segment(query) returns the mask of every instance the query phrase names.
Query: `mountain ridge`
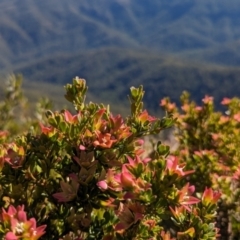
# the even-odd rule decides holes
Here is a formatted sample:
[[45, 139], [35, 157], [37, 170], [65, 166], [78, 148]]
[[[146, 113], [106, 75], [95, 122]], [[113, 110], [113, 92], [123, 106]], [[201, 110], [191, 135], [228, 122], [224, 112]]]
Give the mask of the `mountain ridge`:
[[[232, 43], [240, 39], [240, 30], [237, 25], [240, 20], [240, 2], [236, 0], [229, 1], [225, 0], [179, 1], [181, 0], [163, 1], [154, 0], [147, 2], [134, 0], [130, 1], [102, 0], [101, 2], [93, 0], [91, 2], [84, 0], [79, 2], [71, 0], [67, 1], [55, 0], [48, 1], [24, 0], [19, 1], [9, 0], [2, 0], [0, 7], [0, 67], [5, 68], [26, 61], [30, 58], [35, 59], [43, 57], [49, 57], [60, 52], [74, 53], [75, 51], [105, 47], [147, 48], [152, 50], [184, 56], [186, 52], [199, 50], [208, 51], [215, 48], [216, 56], [220, 56], [217, 46], [222, 45], [227, 53]], [[204, 57], [200, 53], [194, 57], [204, 62]], [[192, 55], [186, 54], [187, 58]], [[211, 62], [215, 59], [213, 55]]]

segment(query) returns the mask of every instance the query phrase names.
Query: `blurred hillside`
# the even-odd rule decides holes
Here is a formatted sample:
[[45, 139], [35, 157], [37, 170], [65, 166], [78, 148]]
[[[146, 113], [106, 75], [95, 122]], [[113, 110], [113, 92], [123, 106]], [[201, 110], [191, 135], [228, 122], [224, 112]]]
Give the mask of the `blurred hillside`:
[[181, 93], [185, 90], [191, 92], [193, 97], [199, 103], [205, 94], [209, 94], [215, 96], [215, 101], [220, 102], [224, 96], [239, 95], [239, 84], [240, 68], [219, 66], [202, 64], [197, 64], [181, 60], [177, 58], [154, 55], [149, 55], [148, 52], [139, 52], [132, 50], [124, 52], [120, 49], [104, 48], [106, 49], [88, 51], [85, 53], [80, 53], [73, 55], [58, 55], [48, 59], [34, 63], [29, 66], [20, 68], [19, 71], [33, 79], [43, 80], [57, 84], [64, 84], [72, 80], [72, 76], [80, 76], [86, 79], [91, 95], [105, 102], [112, 102], [127, 105], [127, 95], [131, 86], [138, 86], [143, 84], [145, 91], [145, 101], [148, 107], [155, 110], [158, 108], [159, 100], [166, 96], [170, 96], [174, 101], [178, 101]]
[[2, 0], [0, 4], [0, 66], [1, 72], [21, 72], [31, 83], [43, 81], [62, 85], [70, 81], [76, 75], [86, 78], [90, 87], [90, 94], [105, 101], [126, 102], [126, 96], [129, 86], [143, 84], [146, 91], [146, 101], [150, 107], [155, 108], [158, 104], [159, 99], [167, 95], [176, 100], [183, 90], [189, 90], [198, 102], [206, 94], [214, 95], [218, 102], [223, 96], [232, 96], [240, 94], [239, 66], [240, 62], [240, 1], [236, 0], [203, 0], [199, 1], [187, 0], [156, 0], [148, 1], [126, 0], [84, 0], [80, 1], [70, 0], [66, 1], [62, 0], [41, 1], [33, 0]]

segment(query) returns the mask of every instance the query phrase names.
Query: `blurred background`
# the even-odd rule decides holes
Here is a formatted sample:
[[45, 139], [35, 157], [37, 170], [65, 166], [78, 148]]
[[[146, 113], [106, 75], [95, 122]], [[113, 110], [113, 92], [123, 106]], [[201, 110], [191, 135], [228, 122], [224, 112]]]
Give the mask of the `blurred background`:
[[183, 90], [189, 91], [193, 99], [200, 102], [205, 94], [213, 95], [217, 104], [225, 97], [240, 96], [240, 0], [90, 0], [0, 0], [0, 64], [1, 84], [5, 75], [11, 73], [21, 73], [24, 78], [24, 89], [33, 98], [44, 95], [49, 96], [56, 101], [64, 101], [63, 92], [63, 85], [71, 82], [73, 77], [78, 76], [86, 79], [89, 87], [89, 100], [113, 104], [123, 113], [128, 103], [127, 96], [129, 87], [143, 85], [146, 92], [145, 99], [145, 105], [153, 111], [158, 111], [160, 99], [166, 96], [177, 102]]

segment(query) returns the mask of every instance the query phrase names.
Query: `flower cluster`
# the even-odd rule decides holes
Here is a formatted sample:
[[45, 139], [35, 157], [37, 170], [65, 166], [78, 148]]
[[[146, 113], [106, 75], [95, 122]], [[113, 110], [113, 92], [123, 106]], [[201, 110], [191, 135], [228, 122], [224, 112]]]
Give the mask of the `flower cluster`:
[[36, 226], [36, 222], [35, 218], [27, 219], [27, 215], [25, 211], [24, 210], [24, 206], [18, 206], [16, 209], [14, 206], [10, 205], [7, 211], [3, 208], [1, 218], [1, 223], [4, 227], [4, 229], [6, 232], [4, 240], [16, 240], [21, 239], [36, 240], [40, 238], [45, 232], [46, 225], [43, 225], [39, 227]]

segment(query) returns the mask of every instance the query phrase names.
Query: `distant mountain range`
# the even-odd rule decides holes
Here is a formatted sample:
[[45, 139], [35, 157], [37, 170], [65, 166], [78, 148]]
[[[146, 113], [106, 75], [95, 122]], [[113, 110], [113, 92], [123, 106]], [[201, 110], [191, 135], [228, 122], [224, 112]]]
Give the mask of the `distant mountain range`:
[[32, 81], [42, 81], [59, 83], [63, 84], [70, 81], [76, 75], [87, 78], [93, 94], [97, 93], [99, 97], [120, 101], [127, 92], [127, 87], [133, 85], [144, 84], [147, 91], [146, 100], [148, 104], [154, 107], [161, 96], [169, 95], [176, 100], [182, 90], [188, 89], [198, 101], [206, 93], [214, 95], [218, 101], [225, 95], [240, 95], [240, 81], [239, 77], [240, 53], [240, 0], [153, 0], [149, 1], [129, 0], [51, 0], [47, 1], [29, 0], [1, 0], [0, 5], [0, 70], [4, 72], [11, 71], [23, 73], [26, 78]]

